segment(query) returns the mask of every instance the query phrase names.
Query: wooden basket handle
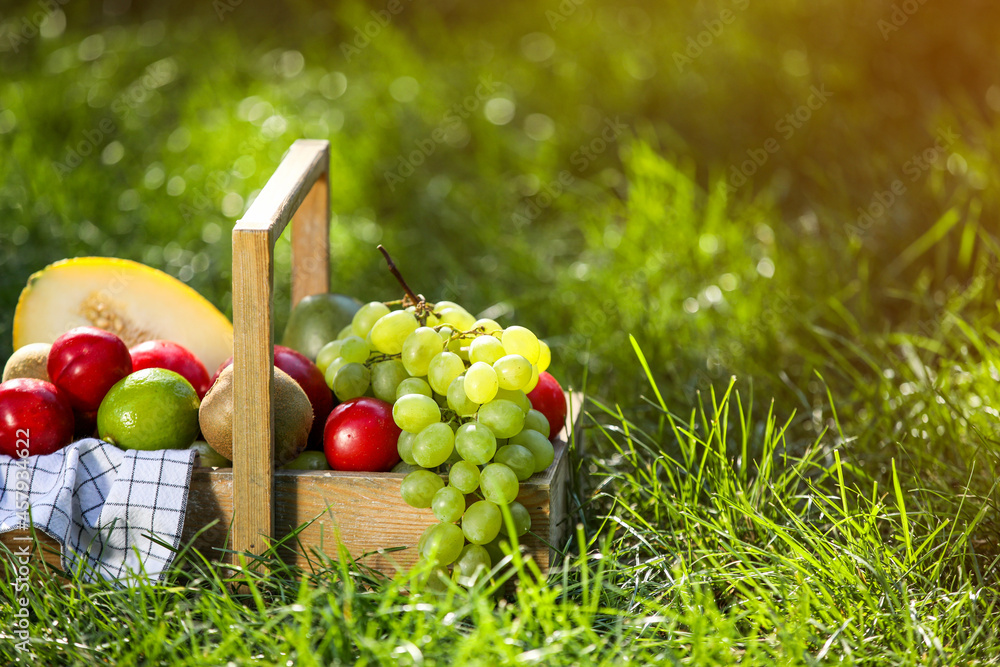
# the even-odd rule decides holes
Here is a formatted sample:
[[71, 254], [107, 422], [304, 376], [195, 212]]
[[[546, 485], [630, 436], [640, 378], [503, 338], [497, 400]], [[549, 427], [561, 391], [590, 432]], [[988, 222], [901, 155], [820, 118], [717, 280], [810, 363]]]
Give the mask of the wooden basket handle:
[[234, 348], [233, 471], [233, 505], [232, 548], [237, 552], [263, 553], [274, 532], [274, 504], [273, 304], [274, 245], [288, 223], [292, 219], [292, 306], [307, 295], [329, 292], [329, 231], [330, 209], [329, 184], [329, 142], [324, 140], [298, 140], [292, 145], [275, 171], [246, 213], [235, 225], [232, 237]]

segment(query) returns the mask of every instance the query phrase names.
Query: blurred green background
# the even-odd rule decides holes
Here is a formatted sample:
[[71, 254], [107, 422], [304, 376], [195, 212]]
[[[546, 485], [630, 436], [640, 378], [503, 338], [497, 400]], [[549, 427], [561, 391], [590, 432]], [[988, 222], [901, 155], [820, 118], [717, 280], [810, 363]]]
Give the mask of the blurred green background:
[[[634, 334], [671, 399], [690, 406], [700, 390], [738, 378], [816, 431], [830, 427], [826, 383], [856, 431], [843, 437], [864, 458], [914, 442], [931, 459], [967, 468], [995, 439], [993, 342], [996, 323], [997, 115], [1000, 111], [996, 39], [1000, 10], [984, 0], [954, 3], [805, 1], [664, 3], [592, 1], [473, 3], [444, 0], [266, 4], [224, 0], [151, 5], [77, 1], [6, 3], [0, 28], [0, 358], [9, 354], [11, 322], [18, 293], [31, 273], [64, 256], [107, 255], [136, 259], [178, 276], [231, 315], [230, 230], [296, 138], [326, 138], [332, 143], [332, 289], [372, 301], [400, 296], [374, 245], [385, 244], [416, 291], [531, 327], [554, 346], [553, 372], [565, 383], [643, 411], [641, 373], [627, 336]], [[278, 245], [278, 334], [287, 314], [288, 242]], [[947, 431], [924, 426], [937, 409]], [[926, 392], [900, 390], [913, 378]]]

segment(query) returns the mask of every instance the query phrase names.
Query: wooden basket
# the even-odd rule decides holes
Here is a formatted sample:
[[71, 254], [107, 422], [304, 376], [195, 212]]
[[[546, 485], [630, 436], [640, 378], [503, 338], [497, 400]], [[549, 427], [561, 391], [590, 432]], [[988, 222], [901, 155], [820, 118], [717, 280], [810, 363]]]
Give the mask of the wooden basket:
[[[194, 540], [194, 547], [210, 558], [227, 560], [219, 549], [259, 554], [268, 548], [270, 539], [283, 536], [309, 521], [290, 549], [281, 551], [285, 561], [304, 566], [313, 549], [336, 558], [341, 543], [353, 558], [386, 574], [413, 564], [418, 557], [414, 546], [424, 529], [437, 521], [429, 509], [414, 509], [402, 501], [399, 488], [404, 474], [275, 470], [273, 442], [273, 280], [275, 243], [288, 223], [292, 221], [292, 266], [291, 287], [293, 308], [303, 297], [329, 291], [329, 142], [317, 140], [297, 140], [233, 232], [234, 394], [233, 469], [195, 468], [192, 478], [182, 543]], [[545, 573], [551, 561], [550, 546], [561, 547], [567, 534], [566, 503], [568, 471], [567, 440], [579, 412], [582, 397], [574, 395], [566, 428], [556, 443], [554, 464], [523, 483], [518, 500], [531, 512], [532, 530], [520, 540], [523, 547]], [[42, 533], [37, 535], [42, 558], [58, 566], [58, 545]], [[0, 540], [11, 547], [23, 532], [4, 533]]]

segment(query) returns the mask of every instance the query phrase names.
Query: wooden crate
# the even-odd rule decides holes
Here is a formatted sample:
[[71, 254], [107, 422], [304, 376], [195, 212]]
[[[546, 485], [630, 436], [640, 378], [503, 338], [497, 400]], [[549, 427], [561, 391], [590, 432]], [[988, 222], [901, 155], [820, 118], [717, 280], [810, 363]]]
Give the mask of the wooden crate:
[[[198, 468], [193, 472], [183, 539], [185, 543], [196, 536], [194, 547], [211, 559], [227, 560], [221, 549], [262, 554], [272, 538], [282, 536], [305, 522], [313, 522], [297, 536], [300, 549], [317, 550], [336, 558], [338, 539], [355, 559], [388, 574], [413, 564], [418, 559], [414, 546], [424, 529], [436, 521], [430, 510], [411, 508], [399, 496], [403, 474], [324, 471], [275, 471], [273, 445], [273, 279], [275, 242], [291, 220], [292, 224], [292, 306], [307, 296], [329, 291], [329, 142], [316, 140], [300, 140], [294, 143], [269, 181], [233, 231], [234, 392], [234, 448], [232, 469]], [[554, 464], [523, 483], [518, 500], [531, 512], [532, 531], [520, 541], [525, 550], [545, 572], [552, 556], [550, 545], [561, 548], [568, 533], [566, 506], [568, 470], [567, 437], [576, 424], [582, 397], [574, 395], [565, 429], [555, 444]], [[41, 557], [58, 566], [58, 545], [45, 535], [37, 535]], [[13, 547], [26, 533], [15, 531], [0, 536], [0, 541]], [[303, 554], [284, 549], [285, 560], [305, 565]]]

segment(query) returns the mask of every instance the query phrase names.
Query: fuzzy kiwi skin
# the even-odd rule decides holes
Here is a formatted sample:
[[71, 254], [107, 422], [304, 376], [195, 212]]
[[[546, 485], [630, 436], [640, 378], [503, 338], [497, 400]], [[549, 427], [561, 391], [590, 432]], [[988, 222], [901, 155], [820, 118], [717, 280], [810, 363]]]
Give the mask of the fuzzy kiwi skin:
[[[310, 401], [302, 388], [285, 372], [275, 367], [274, 375], [275, 453], [275, 467], [280, 466], [296, 458], [306, 447], [313, 420], [313, 414]], [[217, 453], [232, 461], [233, 435], [233, 365], [223, 370], [202, 401], [199, 411], [199, 421], [204, 439]]]
[[51, 345], [44, 343], [34, 343], [23, 346], [14, 352], [5, 365], [2, 378], [2, 382], [18, 378], [32, 378], [51, 382], [47, 369], [47, 362]]

